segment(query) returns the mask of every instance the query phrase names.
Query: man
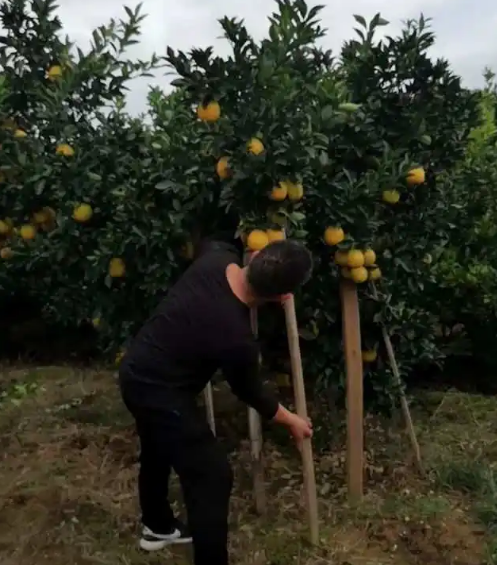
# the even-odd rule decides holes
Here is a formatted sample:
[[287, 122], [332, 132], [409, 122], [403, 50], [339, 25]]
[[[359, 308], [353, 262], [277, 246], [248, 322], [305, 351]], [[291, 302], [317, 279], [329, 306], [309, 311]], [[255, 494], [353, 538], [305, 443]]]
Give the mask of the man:
[[[250, 327], [249, 307], [272, 301], [279, 301], [309, 279], [312, 269], [312, 258], [307, 249], [298, 242], [287, 240], [273, 243], [254, 256], [247, 267], [243, 267], [235, 247], [224, 243], [211, 242], [174, 286], [134, 339], [120, 367], [120, 384], [124, 402], [135, 418], [141, 446], [139, 489], [143, 528], [140, 547], [151, 552], [172, 544], [193, 541], [195, 565], [228, 565], [228, 509], [233, 479], [227, 457], [208, 426], [204, 412], [197, 407], [196, 398], [219, 368], [235, 394], [267, 419], [287, 427], [298, 443], [312, 434], [310, 423], [285, 409], [263, 386], [259, 374], [259, 352]], [[189, 532], [174, 516], [168, 502], [168, 483], [171, 467], [178, 473], [187, 511]]]

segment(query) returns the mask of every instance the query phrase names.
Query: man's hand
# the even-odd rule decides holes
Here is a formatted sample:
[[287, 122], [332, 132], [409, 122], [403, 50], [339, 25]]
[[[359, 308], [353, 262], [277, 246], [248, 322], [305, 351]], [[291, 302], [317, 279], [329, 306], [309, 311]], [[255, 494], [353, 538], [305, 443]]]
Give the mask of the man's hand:
[[301, 445], [303, 440], [312, 437], [313, 432], [312, 427], [311, 419], [305, 419], [293, 413], [288, 426], [288, 427], [291, 434], [296, 441], [297, 445]]
[[287, 427], [296, 442], [299, 449], [300, 449], [304, 439], [312, 437], [313, 430], [311, 421], [307, 418], [305, 419], [292, 412], [289, 411], [280, 404], [276, 413], [273, 419], [274, 422], [283, 425]]

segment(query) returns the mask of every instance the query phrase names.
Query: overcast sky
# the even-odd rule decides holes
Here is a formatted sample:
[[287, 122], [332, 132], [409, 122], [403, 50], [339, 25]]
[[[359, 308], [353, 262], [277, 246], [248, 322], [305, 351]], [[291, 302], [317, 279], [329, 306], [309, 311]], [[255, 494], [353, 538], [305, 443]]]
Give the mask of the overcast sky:
[[[344, 40], [352, 38], [354, 22], [352, 14], [361, 14], [368, 19], [378, 12], [392, 24], [385, 29], [387, 34], [396, 34], [405, 19], [416, 17], [422, 14], [433, 19], [432, 24], [438, 39], [433, 55], [447, 57], [451, 62], [454, 70], [463, 77], [465, 84], [472, 87], [482, 85], [482, 71], [485, 66], [497, 67], [497, 2], [493, 0], [406, 0], [396, 2], [388, 0], [308, 0], [308, 5], [325, 4], [323, 12], [323, 24], [328, 30], [325, 46], [338, 52]], [[143, 12], [149, 15], [143, 25], [143, 39], [140, 46], [136, 46], [131, 54], [146, 58], [152, 51], [164, 55], [166, 46], [184, 50], [213, 45], [218, 53], [228, 52], [225, 43], [220, 37], [220, 28], [217, 20], [225, 15], [243, 18], [250, 32], [256, 39], [265, 36], [267, 28], [267, 16], [273, 11], [276, 4], [270, 0], [143, 0]], [[124, 16], [123, 3], [133, 8], [138, 2], [132, 0], [59, 0], [59, 13], [65, 28], [71, 39], [83, 47], [88, 45], [92, 30], [112, 18], [118, 18]], [[129, 96], [129, 109], [134, 113], [144, 110], [148, 84], [152, 83], [167, 88], [169, 77], [158, 76], [156, 80], [136, 81]]]

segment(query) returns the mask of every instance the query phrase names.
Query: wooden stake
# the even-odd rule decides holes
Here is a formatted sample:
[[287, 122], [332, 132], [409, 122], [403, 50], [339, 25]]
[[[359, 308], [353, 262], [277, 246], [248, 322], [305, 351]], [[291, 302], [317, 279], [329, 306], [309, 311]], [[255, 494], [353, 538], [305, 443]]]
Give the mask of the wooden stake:
[[206, 386], [204, 390], [205, 403], [207, 415], [207, 419], [213, 434], [216, 435], [216, 428], [214, 408], [212, 385], [210, 381]]
[[356, 285], [351, 281], [345, 279], [341, 281], [341, 291], [343, 336], [347, 381], [347, 465], [349, 500], [355, 504], [362, 499], [363, 493], [364, 465], [363, 398], [363, 371], [361, 343], [359, 305]]
[[[253, 481], [253, 493], [256, 512], [260, 515], [265, 514], [267, 506], [266, 502], [264, 478], [264, 470], [262, 454], [263, 448], [263, 442], [261, 418], [257, 411], [250, 407], [248, 409], [248, 427], [251, 450], [252, 473]], [[258, 314], [256, 308], [251, 308], [250, 313], [250, 318], [252, 331], [255, 338], [258, 336]], [[250, 253], [247, 253], [245, 257], [245, 265], [250, 261]]]
[[[292, 296], [284, 302], [284, 308], [288, 340], [295, 398], [296, 410], [298, 415], [303, 418], [307, 418], [307, 408], [299, 339], [295, 307], [294, 298]], [[302, 450], [302, 457], [304, 486], [307, 502], [307, 506], [310, 540], [311, 544], [316, 545], [319, 543], [319, 524], [317, 498], [315, 474], [312, 445], [311, 440], [308, 439], [303, 441]]]
[[[402, 386], [402, 382], [392, 343], [385, 324], [382, 323], [382, 334], [393, 375], [394, 384], [399, 392], [401, 407], [407, 432], [410, 440], [417, 468], [421, 474], [424, 474], [424, 468], [422, 462], [421, 453], [408, 403], [405, 392]], [[373, 296], [378, 301], [378, 293], [375, 285], [372, 282]]]
[[[251, 447], [251, 453], [254, 495], [254, 500], [257, 514], [263, 515], [266, 511], [266, 501], [264, 481], [264, 471], [262, 457], [263, 440], [261, 418], [257, 411], [250, 407], [248, 408], [248, 417], [249, 435]], [[258, 322], [257, 309], [252, 307], [250, 314], [252, 330], [255, 337], [258, 337]]]

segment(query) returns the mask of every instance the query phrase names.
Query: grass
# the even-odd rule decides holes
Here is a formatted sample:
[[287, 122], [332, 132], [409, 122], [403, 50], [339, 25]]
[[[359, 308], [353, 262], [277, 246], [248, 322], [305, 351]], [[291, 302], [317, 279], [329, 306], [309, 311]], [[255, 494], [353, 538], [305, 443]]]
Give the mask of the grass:
[[[415, 400], [413, 410], [428, 476], [420, 478], [411, 467], [407, 441], [402, 433], [369, 416], [366, 420], [366, 494], [363, 503], [354, 507], [347, 505], [343, 437], [334, 437], [333, 450], [316, 455], [316, 472], [320, 502], [320, 546], [308, 547], [299, 457], [280, 433], [268, 433], [265, 448], [266, 489], [269, 502], [267, 517], [255, 516], [251, 495], [250, 452], [246, 438], [246, 426], [238, 405], [221, 390], [215, 397], [220, 439], [230, 448], [237, 484], [233, 499], [231, 548], [234, 563], [280, 565], [348, 565], [497, 565], [497, 400], [457, 393], [424, 393]], [[55, 367], [39, 369], [4, 369], [0, 382], [0, 562], [4, 565], [133, 565], [184, 564], [192, 561], [188, 548], [152, 556], [141, 554], [136, 545], [138, 511], [136, 498], [137, 444], [131, 420], [121, 405], [114, 375], [105, 371]], [[174, 499], [181, 499], [176, 486]]]

